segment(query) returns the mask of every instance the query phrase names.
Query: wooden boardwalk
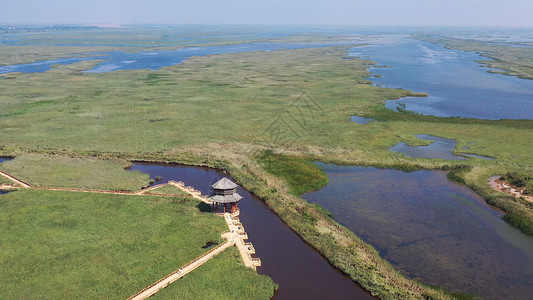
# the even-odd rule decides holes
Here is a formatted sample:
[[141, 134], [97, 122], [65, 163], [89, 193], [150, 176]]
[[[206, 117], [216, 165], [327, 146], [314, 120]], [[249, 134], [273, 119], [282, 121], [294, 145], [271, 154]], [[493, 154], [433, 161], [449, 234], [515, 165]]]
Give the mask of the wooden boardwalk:
[[145, 299], [153, 295], [170, 284], [176, 281], [197, 268], [215, 256], [219, 254], [234, 244], [231, 240], [227, 240], [225, 243], [213, 249], [206, 253], [183, 266], [179, 269], [171, 273], [132, 296], [127, 299], [130, 300], [138, 300]]
[[248, 239], [248, 236], [245, 231], [238, 217], [230, 215], [229, 213], [225, 213], [224, 218], [228, 226], [229, 230], [229, 234], [234, 241], [240, 253], [244, 263], [246, 267], [256, 270], [257, 267], [261, 266], [261, 261], [259, 258], [255, 258], [250, 255], [255, 254], [255, 249], [252, 244], [253, 243], [243, 241]]
[[4, 177], [18, 185], [24, 188], [30, 188], [31, 186], [25, 182], [14, 177], [2, 171], [0, 171], [0, 175]]
[[[233, 214], [227, 213], [222, 214], [229, 230], [220, 235], [226, 240], [226, 242], [214, 248], [176, 270], [128, 298], [134, 300], [145, 299], [153, 295], [163, 288], [183, 277], [231, 246], [236, 245], [243, 260], [244, 265], [255, 270], [261, 263], [260, 259], [250, 256], [255, 253], [255, 249], [250, 242], [245, 242], [248, 238], [243, 226], [238, 217], [239, 211]], [[162, 196], [179, 196], [181, 195], [163, 194], [147, 194], [151, 191], [169, 184], [174, 186], [188, 194], [189, 197], [194, 198], [208, 204], [213, 204], [210, 200], [192, 187], [185, 186], [183, 182], [170, 180], [168, 183], [157, 185], [137, 191], [104, 190], [37, 186], [33, 186], [4, 172], [0, 171], [0, 175], [12, 181], [15, 184], [3, 184], [2, 186], [6, 188], [30, 188], [57, 191], [85, 192], [90, 193], [132, 195], [143, 196], [141, 195]]]

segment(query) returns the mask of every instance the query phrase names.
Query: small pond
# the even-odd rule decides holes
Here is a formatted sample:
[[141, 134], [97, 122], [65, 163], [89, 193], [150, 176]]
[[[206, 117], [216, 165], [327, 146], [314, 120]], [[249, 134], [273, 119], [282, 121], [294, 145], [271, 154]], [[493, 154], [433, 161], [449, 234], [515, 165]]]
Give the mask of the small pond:
[[376, 120], [372, 118], [368, 118], [357, 116], [352, 116], [350, 120], [359, 124], [366, 124], [370, 122]]
[[389, 148], [390, 151], [403, 153], [407, 156], [417, 158], [445, 159], [450, 160], [465, 160], [469, 157], [472, 157], [489, 160], [495, 158], [472, 154], [461, 153], [461, 156], [454, 155], [452, 152], [455, 148], [456, 144], [455, 140], [424, 134], [420, 134], [415, 136], [423, 140], [432, 141], [432, 143], [426, 146], [409, 146], [402, 142], [399, 143]]
[[319, 164], [329, 176], [329, 184], [320, 190], [303, 196], [309, 202], [318, 203], [333, 214], [335, 219], [372, 245], [399, 270], [411, 278], [418, 279], [427, 284], [440, 285], [455, 291], [470, 293], [485, 299], [529, 299], [533, 293], [533, 239], [508, 225], [502, 219], [503, 213], [487, 205], [484, 199], [466, 187], [449, 182], [444, 171], [432, 171], [424, 170], [408, 173], [396, 170]]
[[11, 160], [14, 158], [0, 157], [0, 163], [2, 163], [2, 162]]
[[455, 148], [456, 144], [455, 140], [438, 137], [424, 134], [421, 134], [416, 137], [423, 140], [433, 141], [432, 143], [426, 146], [409, 146], [402, 142], [399, 143], [389, 149], [390, 151], [403, 153], [407, 156], [411, 157], [422, 158], [433, 158], [453, 160], [463, 160], [468, 159], [462, 156], [458, 156], [451, 153]]

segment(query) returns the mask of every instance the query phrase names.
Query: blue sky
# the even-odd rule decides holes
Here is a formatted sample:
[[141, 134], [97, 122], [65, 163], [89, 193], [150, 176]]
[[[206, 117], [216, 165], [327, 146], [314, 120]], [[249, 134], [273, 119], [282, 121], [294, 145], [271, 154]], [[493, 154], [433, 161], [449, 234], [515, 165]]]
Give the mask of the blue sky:
[[508, 27], [533, 27], [533, 0], [352, 0], [331, 0], [327, 1], [305, 0], [198, 0], [192, 1], [170, 0], [5, 0], [0, 0], [0, 24], [179, 24], [276, 24], [321, 25], [446, 26], [485, 26]]

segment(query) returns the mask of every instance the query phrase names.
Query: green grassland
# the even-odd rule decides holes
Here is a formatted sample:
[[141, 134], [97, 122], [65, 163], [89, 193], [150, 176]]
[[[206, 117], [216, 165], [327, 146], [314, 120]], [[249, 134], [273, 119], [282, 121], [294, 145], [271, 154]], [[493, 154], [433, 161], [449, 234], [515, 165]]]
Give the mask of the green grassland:
[[0, 184], [11, 184], [13, 183], [9, 180], [3, 177], [0, 177]]
[[326, 185], [329, 181], [327, 175], [315, 165], [308, 160], [292, 157], [274, 154], [272, 151], [266, 151], [257, 157], [258, 161], [266, 171], [276, 176], [284, 179], [294, 195], [298, 195], [318, 189]]
[[128, 26], [115, 28], [111, 27], [105, 28], [72, 26], [38, 27], [39, 26], [10, 29], [0, 27], [0, 39], [7, 43], [0, 45], [0, 66], [25, 63], [69, 57], [89, 57], [95, 53], [114, 51], [136, 52], [160, 50], [175, 50], [182, 47], [213, 46], [246, 43], [281, 42], [304, 43], [335, 42], [345, 38], [314, 33], [310, 34], [301, 33], [283, 37], [271, 37], [262, 35], [265, 27], [249, 28], [240, 27], [200, 26]]
[[[455, 169], [451, 177], [473, 188], [491, 203], [507, 210], [507, 221], [526, 232], [533, 227], [533, 207], [523, 200], [508, 197], [491, 189], [486, 182], [490, 176], [514, 171], [533, 172], [533, 152], [529, 143], [533, 138], [533, 120], [503, 120], [497, 121], [423, 116], [407, 112], [393, 112], [384, 108], [384, 100], [407, 96], [424, 96], [409, 91], [376, 87], [366, 79], [371, 61], [355, 59], [345, 61], [346, 47], [323, 48], [228, 54], [192, 58], [181, 65], [163, 68], [158, 71], [137, 70], [95, 74], [81, 74], [92, 62], [61, 66], [42, 74], [12, 74], [16, 79], [0, 81], [3, 108], [0, 114], [0, 154], [22, 156], [30, 152], [86, 157], [158, 160], [210, 166], [228, 170], [239, 183], [261, 198], [293, 229], [338, 267], [373, 293], [383, 299], [398, 299], [431, 297], [444, 299], [448, 297], [440, 292], [403, 277], [371, 247], [333, 220], [318, 207], [308, 204], [296, 195], [309, 187], [297, 188], [298, 179], [292, 182], [286, 168], [291, 168], [304, 179], [307, 175], [321, 173], [305, 167], [310, 160], [347, 164], [402, 168]], [[457, 140], [456, 154], [469, 153], [497, 158], [489, 161], [473, 158], [465, 161], [413, 158], [390, 152], [388, 148], [401, 141], [411, 144], [426, 143], [416, 139], [415, 134], [428, 134]], [[349, 121], [353, 114], [377, 119], [365, 125]], [[256, 160], [270, 150], [269, 158]], [[325, 183], [319, 179], [315, 186]]]
[[433, 36], [415, 35], [416, 39], [424, 40], [430, 42], [444, 45], [447, 47], [464, 51], [476, 52], [490, 59], [479, 61], [486, 67], [498, 69], [488, 71], [494, 73], [499, 73], [526, 79], [533, 79], [533, 49], [529, 47], [514, 47], [474, 40], [460, 39], [442, 36], [437, 37]]
[[131, 164], [128, 161], [119, 159], [101, 160], [90, 158], [75, 158], [56, 155], [52, 156], [48, 156], [36, 154], [23, 154], [10, 161], [3, 162], [0, 168], [1, 170], [31, 185], [36, 186], [80, 188], [110, 190], [124, 190], [135, 191], [149, 185], [149, 175], [136, 171], [131, 172], [123, 169]]
[[[4, 299], [72, 299], [76, 298], [107, 299], [124, 299], [178, 268], [206, 251], [201, 247], [210, 241], [221, 243], [220, 233], [227, 229], [223, 219], [212, 214], [199, 212], [197, 202], [188, 198], [167, 198], [93, 194], [87, 193], [61, 192], [23, 189], [0, 196], [0, 243], [2, 247], [0, 254], [0, 293]], [[253, 283], [258, 279], [262, 285], [262, 298], [268, 298], [274, 287], [272, 282], [241, 268], [240, 257], [232, 255], [223, 259], [222, 265], [211, 266], [214, 273], [228, 268], [233, 269], [238, 277]], [[208, 293], [225, 288], [218, 284], [207, 284], [202, 287]], [[240, 291], [235, 291], [234, 298], [241, 298]], [[178, 291], [167, 295], [180, 296]]]
[[231, 247], [214, 258], [198, 269], [183, 278], [176, 284], [171, 285], [154, 295], [153, 299], [157, 300], [168, 299], [230, 299], [271, 299], [274, 293], [274, 284], [270, 278], [263, 275], [259, 275], [254, 271], [234, 262], [241, 260], [240, 254], [235, 247]]
[[187, 195], [189, 194], [172, 185], [165, 185], [165, 186], [146, 192], [146, 194], [152, 194], [156, 193], [160, 194], [179, 195]]

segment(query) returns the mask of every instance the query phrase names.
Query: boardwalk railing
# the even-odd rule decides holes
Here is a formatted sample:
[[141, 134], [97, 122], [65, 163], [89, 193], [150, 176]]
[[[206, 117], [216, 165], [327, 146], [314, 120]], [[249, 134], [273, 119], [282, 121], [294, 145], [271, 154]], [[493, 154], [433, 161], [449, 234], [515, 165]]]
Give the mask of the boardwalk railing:
[[19, 179], [16, 177], [2, 171], [0, 171], [0, 174], [7, 178], [11, 180], [14, 179], [15, 181], [19, 181], [16, 183], [20, 183], [24, 186], [22, 187], [30, 187], [30, 185], [24, 181]]
[[171, 273], [155, 282], [141, 290], [136, 293], [127, 299], [129, 300], [133, 299], [143, 293], [147, 290], [155, 286], [161, 282], [176, 274], [177, 274], [183, 269], [193, 264], [202, 258], [208, 255], [222, 247], [226, 246], [226, 244], [231, 242], [227, 242], [215, 247], [214, 247], [205, 253], [198, 257], [190, 261], [177, 270]]

